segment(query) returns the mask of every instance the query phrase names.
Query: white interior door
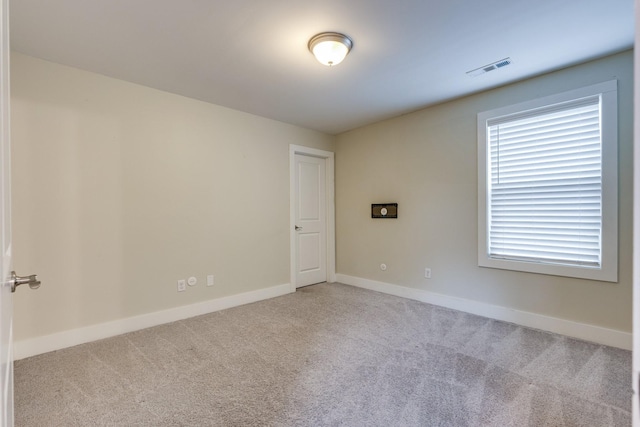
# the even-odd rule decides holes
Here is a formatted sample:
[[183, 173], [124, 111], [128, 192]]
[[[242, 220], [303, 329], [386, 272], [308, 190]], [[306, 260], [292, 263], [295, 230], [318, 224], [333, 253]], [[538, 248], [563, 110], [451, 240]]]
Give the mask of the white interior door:
[[296, 269], [296, 287], [309, 285], [327, 281], [327, 244], [326, 191], [326, 162], [324, 158], [295, 154], [295, 197]]
[[1, 364], [0, 381], [0, 392], [1, 405], [0, 427], [13, 427], [13, 374], [12, 341], [12, 299], [10, 279], [11, 271], [10, 172], [9, 117], [9, 61], [8, 0], [0, 0], [0, 51], [0, 162], [0, 239], [2, 254], [2, 262], [0, 266], [0, 325], [0, 360]]

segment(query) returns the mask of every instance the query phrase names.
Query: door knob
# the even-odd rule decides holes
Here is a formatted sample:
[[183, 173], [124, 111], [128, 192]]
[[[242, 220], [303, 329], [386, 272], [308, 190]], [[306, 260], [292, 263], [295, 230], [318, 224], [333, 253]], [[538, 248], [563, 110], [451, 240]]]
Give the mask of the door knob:
[[295, 225], [295, 230], [298, 231], [303, 229], [303, 227], [298, 227], [300, 226]]
[[17, 286], [24, 284], [29, 284], [30, 289], [38, 289], [42, 283], [38, 280], [37, 275], [19, 276], [12, 270], [11, 277], [11, 291], [15, 293]]

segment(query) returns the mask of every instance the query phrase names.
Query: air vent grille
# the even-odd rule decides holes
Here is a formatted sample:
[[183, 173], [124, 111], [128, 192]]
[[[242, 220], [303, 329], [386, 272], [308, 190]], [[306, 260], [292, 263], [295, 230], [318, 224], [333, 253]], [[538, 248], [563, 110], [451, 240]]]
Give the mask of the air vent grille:
[[471, 77], [475, 77], [497, 69], [502, 68], [512, 63], [512, 60], [509, 58], [505, 58], [495, 62], [472, 70], [465, 73]]

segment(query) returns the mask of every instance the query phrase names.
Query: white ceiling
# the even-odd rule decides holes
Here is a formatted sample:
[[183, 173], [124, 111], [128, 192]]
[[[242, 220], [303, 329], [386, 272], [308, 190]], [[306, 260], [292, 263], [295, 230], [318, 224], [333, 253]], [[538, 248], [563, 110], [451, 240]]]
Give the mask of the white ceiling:
[[[634, 36], [634, 0], [326, 0], [322, 1], [276, 0], [11, 0], [11, 43], [14, 50], [40, 58], [316, 130], [334, 134], [451, 99], [631, 48]], [[354, 48], [342, 64], [331, 68], [319, 64], [307, 50], [307, 42], [314, 34], [326, 31], [344, 32], [354, 40]], [[507, 57], [511, 57], [513, 65], [473, 78], [465, 72]]]

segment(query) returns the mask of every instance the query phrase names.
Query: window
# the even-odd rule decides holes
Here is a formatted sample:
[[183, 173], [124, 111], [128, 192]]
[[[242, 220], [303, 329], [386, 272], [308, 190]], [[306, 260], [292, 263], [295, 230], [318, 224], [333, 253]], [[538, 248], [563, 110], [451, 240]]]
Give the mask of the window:
[[617, 81], [609, 82], [478, 114], [479, 227], [478, 256], [480, 266], [616, 282], [617, 280]]

